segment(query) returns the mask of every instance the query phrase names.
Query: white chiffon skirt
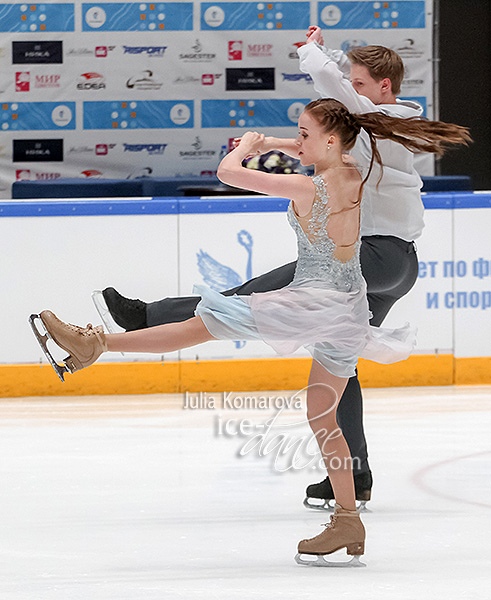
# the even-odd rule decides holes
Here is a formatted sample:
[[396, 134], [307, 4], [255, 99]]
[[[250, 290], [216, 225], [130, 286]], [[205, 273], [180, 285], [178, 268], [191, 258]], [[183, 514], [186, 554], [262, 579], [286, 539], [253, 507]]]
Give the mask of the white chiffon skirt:
[[196, 285], [193, 291], [202, 297], [194, 313], [200, 316], [211, 335], [217, 339], [234, 340], [262, 340], [270, 346], [280, 355], [288, 355], [303, 347], [332, 374], [341, 377], [350, 377], [354, 375], [357, 362], [359, 357], [386, 364], [407, 359], [414, 347], [416, 331], [407, 324], [399, 329], [376, 328], [369, 325], [370, 313], [366, 296], [366, 283], [358, 290], [351, 292], [343, 292], [330, 289], [310, 280], [303, 283], [295, 282], [282, 289], [253, 294], [249, 296], [224, 296], [203, 285]]

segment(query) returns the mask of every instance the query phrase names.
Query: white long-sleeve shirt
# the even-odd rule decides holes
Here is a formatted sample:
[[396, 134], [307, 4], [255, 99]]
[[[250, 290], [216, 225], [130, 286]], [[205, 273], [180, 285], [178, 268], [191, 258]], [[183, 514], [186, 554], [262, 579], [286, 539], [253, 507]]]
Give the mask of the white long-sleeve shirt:
[[[400, 144], [389, 140], [378, 140], [377, 145], [383, 163], [383, 176], [377, 189], [377, 184], [380, 174], [380, 167], [375, 163], [371, 174], [365, 186], [361, 215], [361, 235], [391, 235], [410, 241], [417, 239], [421, 235], [424, 224], [423, 218], [424, 208], [421, 198], [420, 190], [422, 185], [421, 179], [414, 167], [414, 154]], [[349, 81], [350, 63], [346, 55], [340, 50], [328, 50], [315, 43], [308, 43], [298, 49], [301, 71], [307, 73], [312, 77], [315, 90], [323, 97], [335, 98], [344, 104], [352, 113], [380, 112], [390, 116], [406, 118], [422, 115], [423, 108], [416, 102], [397, 100], [397, 104], [384, 104], [376, 105], [368, 98], [357, 93]], [[371, 147], [368, 134], [362, 129], [351, 154], [361, 167], [368, 168], [371, 158]]]

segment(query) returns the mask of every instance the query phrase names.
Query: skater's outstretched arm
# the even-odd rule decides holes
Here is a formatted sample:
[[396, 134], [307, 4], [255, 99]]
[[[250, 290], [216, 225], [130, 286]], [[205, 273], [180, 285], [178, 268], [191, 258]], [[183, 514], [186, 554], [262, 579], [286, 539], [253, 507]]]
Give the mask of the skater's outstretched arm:
[[246, 168], [242, 166], [242, 161], [248, 156], [262, 154], [269, 151], [264, 135], [256, 132], [247, 132], [242, 138], [240, 144], [222, 160], [218, 168], [217, 175], [222, 182], [229, 185], [274, 196], [279, 196], [293, 200], [300, 207], [310, 207], [315, 193], [315, 187], [311, 180], [303, 175], [283, 175], [267, 173]]
[[[297, 141], [295, 138], [278, 138], [271, 136], [264, 137], [263, 145], [261, 153], [265, 154], [272, 151], [278, 151], [295, 159], [299, 159], [299, 149]], [[234, 143], [235, 148], [239, 146], [242, 138], [235, 138]]]

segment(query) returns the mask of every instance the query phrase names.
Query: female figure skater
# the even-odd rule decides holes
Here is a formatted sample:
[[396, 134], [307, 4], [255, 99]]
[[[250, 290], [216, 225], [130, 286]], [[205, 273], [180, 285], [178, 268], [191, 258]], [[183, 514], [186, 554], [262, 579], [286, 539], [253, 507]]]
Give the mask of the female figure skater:
[[322, 99], [309, 103], [299, 119], [298, 152], [302, 165], [315, 165], [315, 176], [270, 174], [241, 167], [244, 157], [270, 151], [270, 141], [261, 134], [249, 131], [242, 137], [240, 143], [219, 165], [218, 177], [226, 184], [289, 199], [288, 219], [297, 236], [298, 260], [294, 280], [286, 288], [247, 296], [224, 296], [201, 285], [194, 289], [202, 298], [192, 319], [119, 334], [105, 334], [101, 326], [83, 328], [63, 323], [50, 310], [31, 317], [31, 321], [39, 317], [52, 340], [70, 354], [64, 361], [70, 373], [89, 366], [104, 352], [151, 352], [162, 354], [215, 339], [262, 339], [280, 353], [290, 353], [304, 345], [313, 355], [307, 398], [307, 415], [331, 479], [337, 506], [329, 524], [317, 537], [299, 542], [297, 562], [303, 563], [300, 554], [325, 555], [343, 548], [354, 557], [353, 564], [361, 564], [356, 558], [364, 553], [365, 531], [356, 508], [350, 451], [336, 421], [336, 409], [349, 377], [354, 375], [359, 356], [384, 363], [399, 361], [408, 357], [414, 345], [414, 332], [407, 326], [394, 330], [370, 327], [366, 288], [359, 263], [361, 202], [364, 183], [370, 171], [363, 180], [355, 165], [345, 162], [343, 155], [352, 148], [362, 127], [369, 133], [372, 147], [371, 169], [375, 160], [381, 163], [374, 138], [392, 139], [415, 151], [442, 152], [443, 143], [465, 143], [469, 138], [466, 129], [453, 125], [416, 119], [399, 119], [376, 113], [353, 115], [338, 100]]

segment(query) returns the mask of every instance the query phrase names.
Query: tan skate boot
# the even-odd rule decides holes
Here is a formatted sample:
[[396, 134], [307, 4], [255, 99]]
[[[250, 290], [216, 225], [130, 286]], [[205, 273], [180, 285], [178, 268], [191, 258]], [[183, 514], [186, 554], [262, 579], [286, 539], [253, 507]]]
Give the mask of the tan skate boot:
[[56, 344], [69, 353], [69, 355], [64, 361], [70, 372], [74, 372], [89, 366], [95, 362], [104, 351], [107, 351], [107, 346], [102, 326], [94, 327], [90, 324], [85, 328], [65, 323], [60, 320], [50, 311], [42, 311], [39, 316], [50, 336]]
[[[364, 554], [365, 529], [356, 510], [352, 511], [343, 509], [342, 507], [336, 504], [334, 513], [331, 517], [330, 522], [322, 533], [311, 539], [302, 540], [298, 546], [298, 553], [296, 557], [297, 563], [318, 566], [366, 566], [359, 561], [359, 556]], [[329, 562], [322, 558], [324, 555], [332, 553], [346, 547], [348, 555], [355, 556], [350, 562], [338, 563]], [[301, 554], [314, 555], [320, 557], [315, 561], [306, 561], [300, 558]]]

